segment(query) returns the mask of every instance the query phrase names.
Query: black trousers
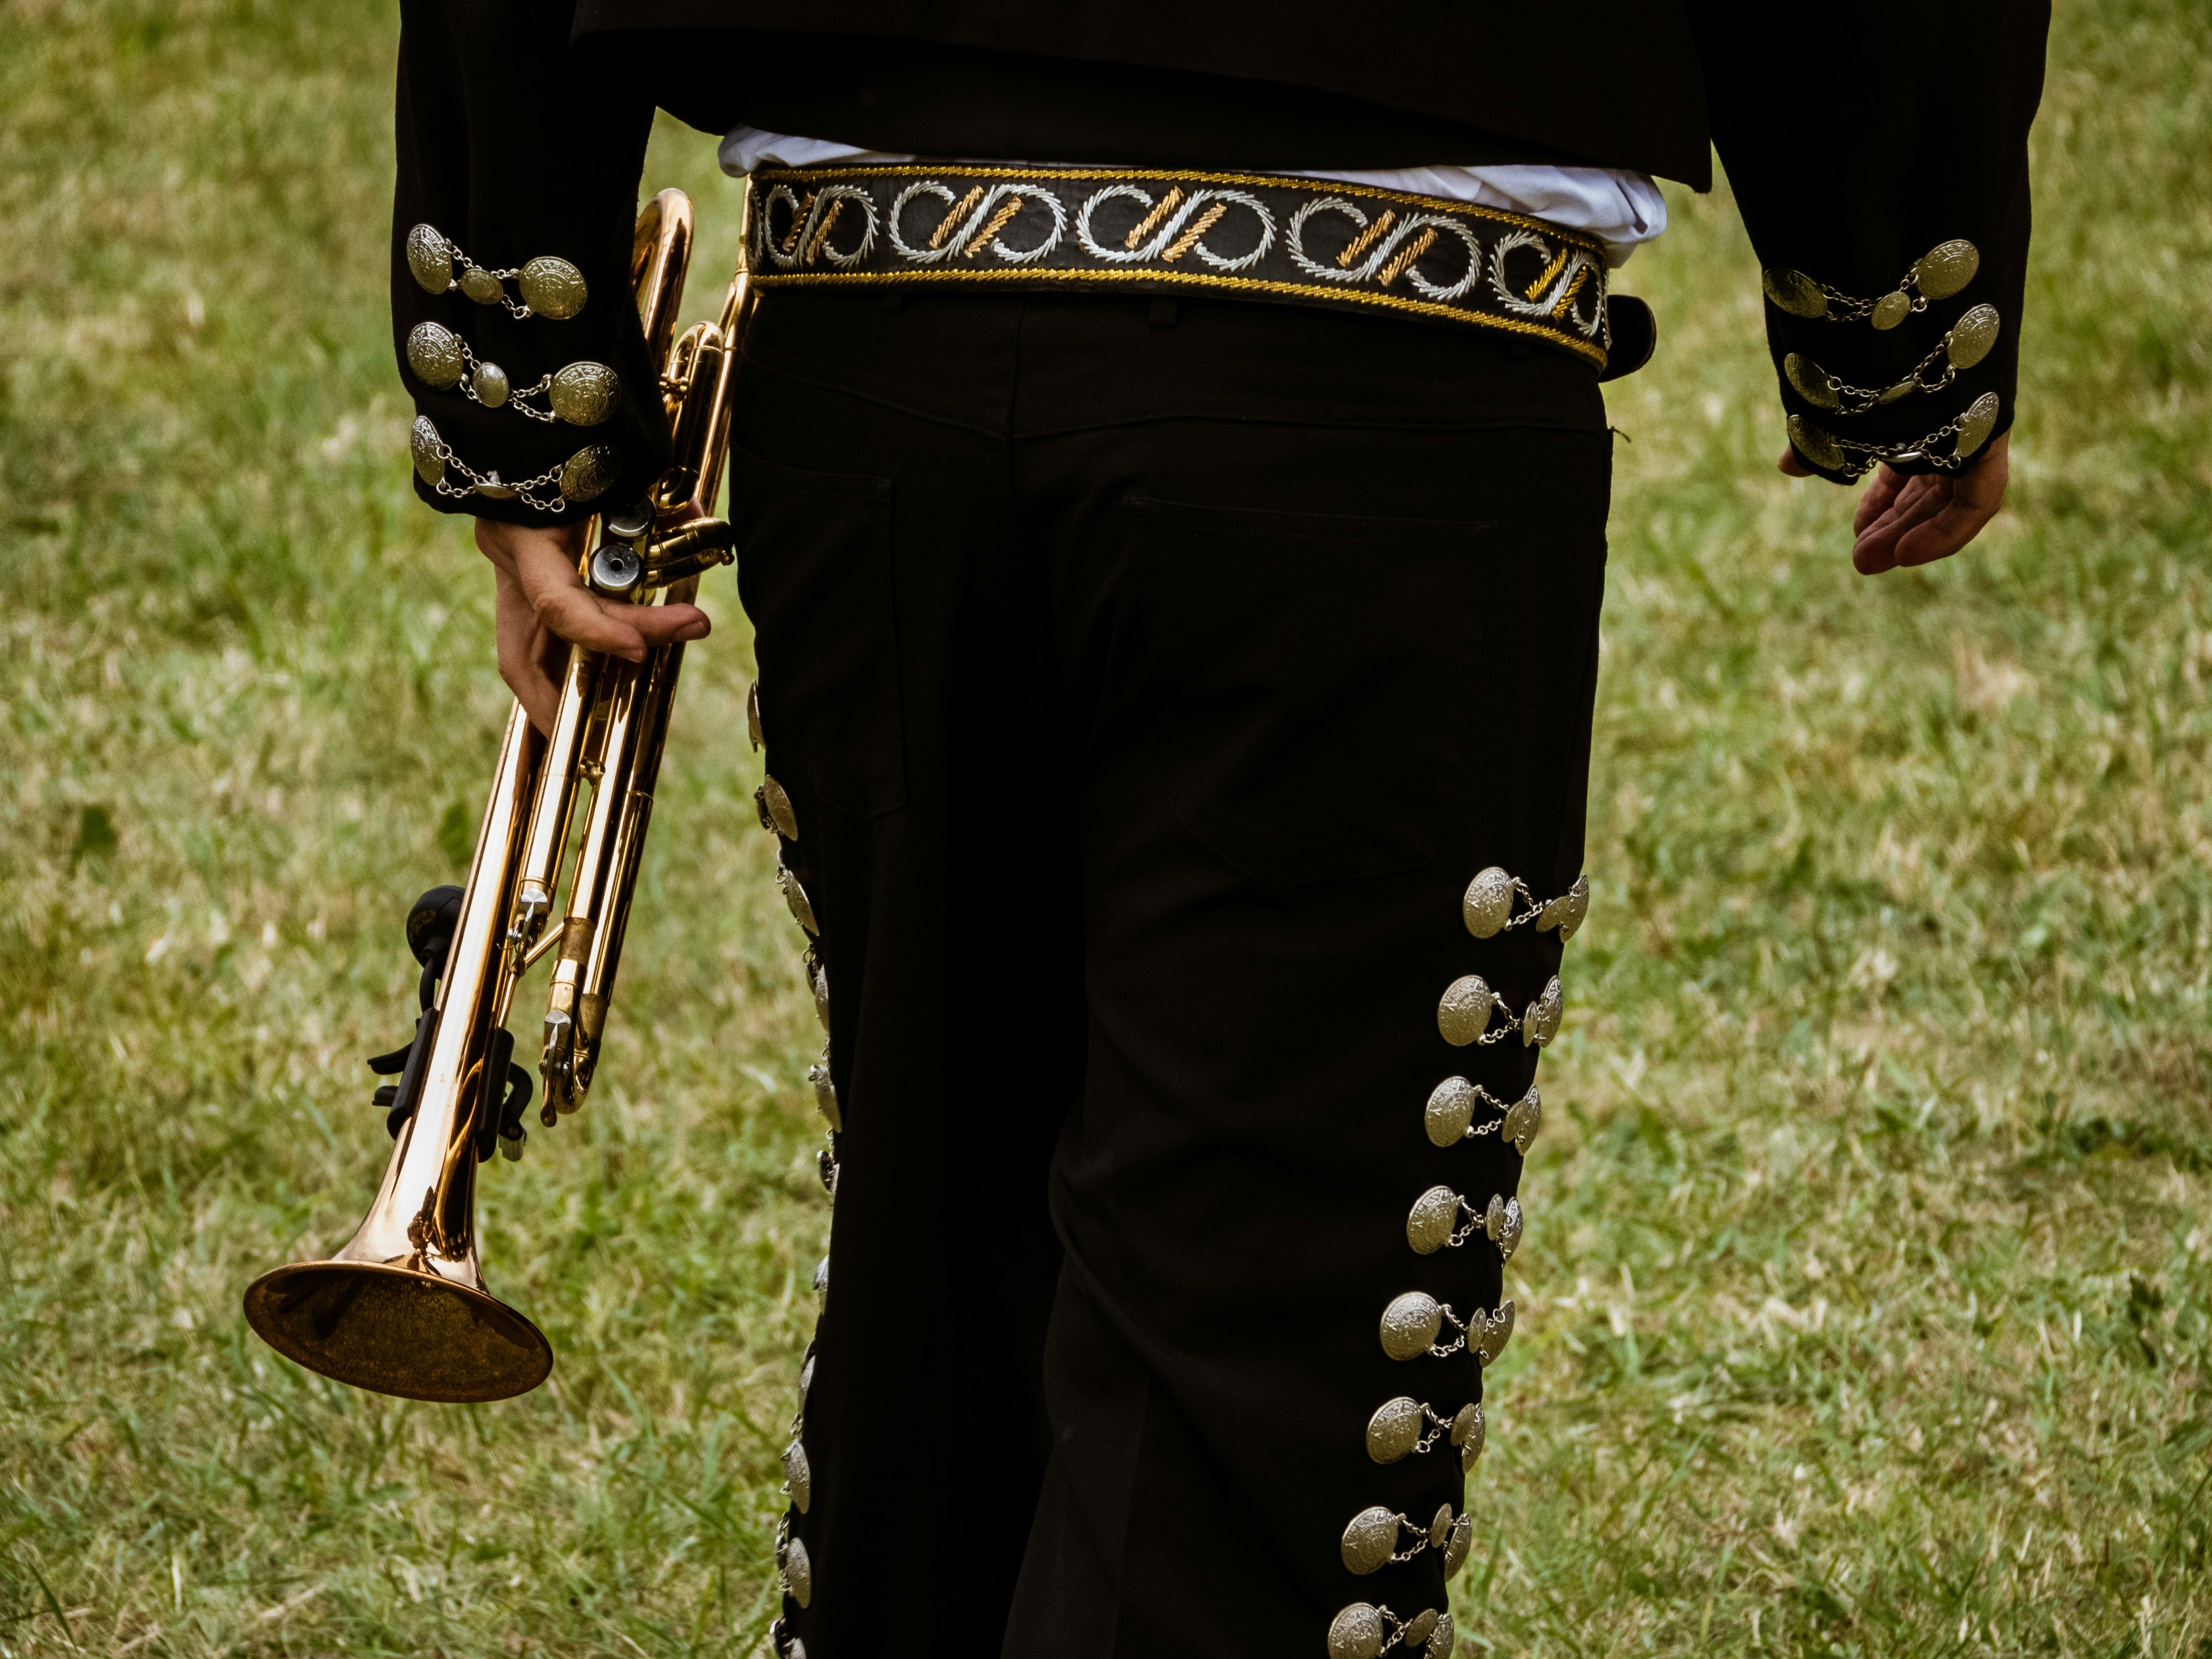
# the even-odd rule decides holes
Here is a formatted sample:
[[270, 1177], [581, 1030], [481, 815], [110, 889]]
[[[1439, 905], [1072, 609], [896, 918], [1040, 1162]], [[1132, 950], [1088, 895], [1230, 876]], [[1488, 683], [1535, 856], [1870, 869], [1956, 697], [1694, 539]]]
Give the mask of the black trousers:
[[[1530, 1087], [1538, 1053], [1511, 1024], [1560, 968], [1561, 939], [1530, 916], [1580, 873], [1610, 451], [1594, 373], [1569, 357], [1443, 327], [1233, 301], [941, 294], [911, 300], [783, 291], [763, 300], [739, 379], [732, 483], [742, 599], [756, 625], [768, 771], [789, 799], [781, 853], [813, 928], [835, 1100], [836, 1199], [819, 1328], [804, 1369], [784, 1545], [783, 1651], [829, 1659], [896, 1653], [1036, 1659], [1280, 1659], [1447, 1650], [1445, 1565], [1470, 1484], [1448, 1428], [1483, 1391], [1476, 1346], [1507, 1297], [1492, 1202], [1514, 1195], [1522, 1158], [1497, 1121]], [[1478, 939], [1462, 913], [1471, 878], [1492, 865], [1523, 883], [1509, 927]], [[1439, 1000], [1471, 974], [1498, 994], [1487, 1042], [1446, 1041]], [[1413, 1357], [1385, 1351], [1393, 1304]]]

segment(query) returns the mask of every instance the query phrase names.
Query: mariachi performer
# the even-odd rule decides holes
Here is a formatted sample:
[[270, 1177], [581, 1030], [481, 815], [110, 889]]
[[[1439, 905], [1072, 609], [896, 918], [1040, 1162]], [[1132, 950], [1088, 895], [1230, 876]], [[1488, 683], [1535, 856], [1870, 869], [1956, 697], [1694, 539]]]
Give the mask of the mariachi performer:
[[422, 499], [474, 517], [495, 572], [500, 669], [542, 723], [556, 639], [623, 653], [707, 630], [702, 612], [601, 600], [576, 575], [586, 515], [646, 490], [670, 453], [657, 386], [627, 294], [631, 222], [654, 106], [722, 138], [725, 167], [747, 175], [753, 285], [729, 458], [741, 597], [757, 629], [764, 805], [830, 1038], [817, 1075], [836, 1200], [817, 1331], [799, 1366], [773, 1648], [786, 1659], [922, 1653], [960, 1659], [1441, 1659], [1455, 1644], [1446, 1590], [1474, 1541], [1469, 1475], [1500, 1422], [1482, 1382], [1514, 1328], [1504, 1269], [1522, 1233], [1517, 1182], [1543, 1114], [1535, 1079], [1592, 885], [1582, 860], [1612, 445], [1600, 386], [1649, 357], [1654, 320], [1607, 276], [1666, 216], [1651, 174], [1706, 189], [1717, 144], [1760, 261], [1793, 473], [1868, 484], [1852, 556], [1869, 574], [1958, 551], [2003, 496], [2030, 222], [2026, 137], [2040, 91], [2047, 4], [1927, 0], [1826, 15], [1735, 0], [1592, 0], [1572, 10], [1382, 0], [1354, 19], [1311, 0], [896, 5], [885, 0], [403, 0], [393, 282], [397, 339], [447, 343], [410, 361]]

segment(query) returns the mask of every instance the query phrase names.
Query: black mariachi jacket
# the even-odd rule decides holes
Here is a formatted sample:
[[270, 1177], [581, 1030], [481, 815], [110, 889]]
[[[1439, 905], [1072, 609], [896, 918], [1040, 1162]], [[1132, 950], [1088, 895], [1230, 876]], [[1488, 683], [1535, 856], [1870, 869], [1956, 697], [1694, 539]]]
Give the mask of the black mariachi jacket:
[[1882, 0], [1837, 13], [1792, 11], [1755, 0], [1583, 0], [1569, 12], [1484, 0], [1364, 0], [1355, 36], [1331, 0], [403, 0], [392, 272], [395, 337], [415, 403], [418, 491], [434, 507], [545, 524], [641, 492], [667, 462], [667, 432], [627, 285], [631, 229], [645, 145], [656, 105], [716, 135], [741, 124], [921, 155], [1092, 160], [1165, 167], [1327, 169], [1530, 161], [1636, 168], [1709, 188], [1709, 143], [1719, 150], [1764, 270], [1769, 338], [1797, 453], [1825, 477], [1851, 478], [1881, 456], [1909, 471], [1954, 471], [2012, 422], [2029, 219], [2026, 137], [2041, 90], [2049, 0]]

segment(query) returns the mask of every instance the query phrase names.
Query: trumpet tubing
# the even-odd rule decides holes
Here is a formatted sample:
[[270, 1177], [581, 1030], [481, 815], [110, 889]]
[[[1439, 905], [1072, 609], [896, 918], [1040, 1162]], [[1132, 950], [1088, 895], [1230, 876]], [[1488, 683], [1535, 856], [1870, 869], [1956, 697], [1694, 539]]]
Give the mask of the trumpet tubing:
[[[528, 1079], [513, 1062], [507, 1018], [521, 978], [547, 954], [555, 956], [542, 1034], [543, 1126], [582, 1106], [597, 1070], [684, 649], [678, 641], [632, 663], [571, 646], [552, 730], [541, 738], [516, 704], [511, 713], [465, 888], [426, 894], [410, 919], [409, 937], [424, 966], [423, 1011], [408, 1048], [372, 1063], [400, 1080], [387, 1091], [396, 1143], [374, 1201], [352, 1237], [330, 1257], [279, 1267], [246, 1289], [247, 1321], [270, 1346], [308, 1368], [365, 1389], [432, 1401], [504, 1399], [536, 1387], [551, 1370], [552, 1348], [533, 1323], [485, 1289], [475, 1217], [476, 1166], [496, 1147], [519, 1158]], [[729, 393], [749, 293], [742, 259], [718, 320], [674, 333], [692, 241], [692, 208], [680, 191], [662, 191], [638, 217], [630, 273], [673, 436], [673, 460], [647, 500], [605, 514], [582, 573], [601, 595], [636, 603], [690, 602], [704, 570], [731, 561], [733, 534], [713, 513], [729, 435]], [[579, 811], [584, 819], [563, 904], [558, 896]]]

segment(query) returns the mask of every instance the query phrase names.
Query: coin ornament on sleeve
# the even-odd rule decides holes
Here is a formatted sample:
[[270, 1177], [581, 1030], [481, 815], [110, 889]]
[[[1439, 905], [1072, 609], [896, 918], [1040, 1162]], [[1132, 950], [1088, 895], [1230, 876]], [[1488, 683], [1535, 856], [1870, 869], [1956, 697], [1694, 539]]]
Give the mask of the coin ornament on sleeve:
[[573, 502], [586, 502], [597, 498], [613, 484], [620, 469], [617, 452], [610, 447], [595, 445], [577, 451], [562, 469], [559, 482], [562, 495]]
[[1765, 270], [1762, 274], [1762, 284], [1767, 299], [1782, 311], [1802, 318], [1818, 319], [1828, 311], [1828, 299], [1818, 284], [1799, 271], [1784, 268]]
[[574, 426], [587, 427], [600, 424], [612, 414], [619, 396], [619, 380], [612, 369], [597, 362], [580, 361], [568, 364], [553, 375], [548, 394], [552, 411], [561, 421]]
[[1956, 238], [1936, 246], [1915, 264], [1908, 279], [1929, 300], [1942, 300], [1960, 292], [1972, 281], [1978, 270], [1979, 253], [1972, 241]]
[[1960, 421], [1955, 443], [1955, 453], [1962, 460], [1977, 453], [1987, 441], [2000, 412], [2000, 399], [1996, 392], [1985, 392], [1977, 398]]
[[411, 228], [405, 241], [405, 255], [410, 271], [419, 286], [432, 295], [444, 294], [453, 286], [452, 249], [437, 230], [427, 224], [417, 224]]
[[535, 313], [554, 320], [570, 320], [584, 309], [589, 293], [581, 271], [570, 262], [555, 256], [540, 256], [529, 260], [518, 273], [518, 283], [525, 303]]
[[405, 354], [409, 366], [416, 377], [435, 390], [447, 390], [459, 383], [465, 369], [465, 356], [460, 339], [450, 331], [433, 320], [416, 325], [406, 339]]
[[417, 475], [425, 483], [434, 487], [442, 480], [446, 468], [441, 436], [428, 416], [417, 415], [410, 428], [410, 448], [413, 464]]
[[471, 263], [465, 267], [459, 282], [459, 289], [465, 296], [477, 304], [488, 306], [500, 303], [506, 296], [503, 283], [494, 272]]

